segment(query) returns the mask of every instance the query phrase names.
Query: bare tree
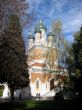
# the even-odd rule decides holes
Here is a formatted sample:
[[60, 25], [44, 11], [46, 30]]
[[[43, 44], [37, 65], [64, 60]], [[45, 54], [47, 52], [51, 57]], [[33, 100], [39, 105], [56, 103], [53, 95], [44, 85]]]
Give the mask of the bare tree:
[[46, 58], [47, 64], [49, 68], [49, 72], [52, 72], [53, 67], [54, 68], [57, 57], [56, 50], [56, 48], [50, 47], [49, 47], [46, 53]]
[[1, 38], [1, 34], [5, 31], [3, 30], [8, 26], [9, 20], [10, 15], [13, 14], [17, 14], [20, 18], [21, 22], [22, 20], [21, 25], [23, 26], [28, 23], [29, 19], [30, 21], [32, 17], [30, 14], [27, 14], [27, 9], [29, 8], [28, 4], [26, 0], [0, 0], [0, 36]]
[[64, 61], [66, 56], [67, 50], [67, 43], [63, 36], [62, 28], [62, 24], [60, 20], [56, 20], [58, 21], [53, 21], [52, 26], [52, 32], [53, 32], [55, 37], [54, 38], [54, 42], [57, 49], [57, 54], [58, 64], [59, 62], [63, 63], [66, 61]]

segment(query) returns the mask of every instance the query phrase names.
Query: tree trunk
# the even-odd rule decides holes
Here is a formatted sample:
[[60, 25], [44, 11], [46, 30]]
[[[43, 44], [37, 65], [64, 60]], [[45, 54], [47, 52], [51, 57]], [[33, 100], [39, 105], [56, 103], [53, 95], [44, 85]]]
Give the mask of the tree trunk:
[[14, 99], [14, 88], [12, 86], [10, 89], [11, 100], [13, 103]]

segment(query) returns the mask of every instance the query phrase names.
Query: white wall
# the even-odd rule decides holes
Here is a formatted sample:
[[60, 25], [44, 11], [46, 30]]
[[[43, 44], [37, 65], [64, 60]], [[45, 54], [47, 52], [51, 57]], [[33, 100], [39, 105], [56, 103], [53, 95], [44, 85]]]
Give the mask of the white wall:
[[31, 92], [30, 89], [30, 87], [26, 87], [21, 89], [16, 90], [14, 94], [16, 96], [14, 97], [19, 97], [19, 96], [21, 92], [21, 97], [29, 97]]
[[10, 93], [10, 91], [8, 87], [7, 83], [2, 84], [4, 85], [3, 95], [2, 98], [4, 98], [9, 97]]

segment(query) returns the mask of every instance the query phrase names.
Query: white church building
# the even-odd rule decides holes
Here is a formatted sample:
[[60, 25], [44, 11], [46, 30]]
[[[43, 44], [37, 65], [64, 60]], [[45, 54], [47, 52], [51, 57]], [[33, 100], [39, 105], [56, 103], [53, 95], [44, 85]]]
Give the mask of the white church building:
[[[65, 71], [64, 67], [58, 65], [57, 53], [56, 48], [56, 40], [54, 43], [54, 37], [55, 37], [53, 33], [51, 32], [50, 31], [47, 36], [47, 32], [46, 34], [47, 30], [47, 29], [45, 25], [40, 21], [40, 22], [35, 26], [34, 35], [31, 33], [28, 38], [28, 47], [27, 54], [28, 56], [27, 61], [29, 68], [29, 75], [30, 81], [31, 95], [35, 97], [38, 95], [41, 97], [53, 97], [57, 91], [59, 91], [59, 89], [57, 89], [57, 87], [59, 83], [59, 79], [57, 80], [55, 80], [58, 76], [59, 75], [57, 71], [61, 71], [60, 73], [60, 77], [65, 78], [63, 77], [67, 77], [66, 70]], [[56, 71], [51, 73], [48, 72], [49, 68], [49, 66], [47, 62], [46, 55], [47, 52], [49, 48], [53, 48], [54, 50], [54, 54], [55, 52], [54, 57], [55, 57], [53, 71]]]
[[[68, 76], [67, 73], [67, 71], [63, 68], [65, 67], [63, 67], [58, 64], [56, 44], [56, 40], [54, 43], [54, 37], [55, 37], [53, 33], [52, 32], [46, 33], [47, 31], [47, 29], [45, 25], [40, 21], [35, 27], [34, 34], [35, 35], [31, 34], [28, 37], [28, 42], [27, 57], [28, 55], [27, 60], [27, 62], [29, 71], [30, 87], [29, 87], [15, 91], [15, 96], [18, 97], [19, 97], [20, 92], [23, 97], [28, 97], [30, 93], [32, 95], [30, 96], [37, 97], [35, 96], [44, 97], [52, 97], [56, 94], [55, 93], [59, 91], [59, 90], [58, 86], [60, 82], [61, 82], [63, 78]], [[49, 48], [53, 48], [54, 50], [54, 58], [55, 56], [54, 65], [52, 69], [53, 71], [51, 74], [49, 71], [49, 67], [48, 62], [46, 58], [46, 53], [47, 53]], [[4, 84], [3, 98], [5, 97], [9, 97], [10, 92], [8, 87], [7, 84]], [[63, 83], [61, 83], [61, 88], [63, 85]], [[58, 77], [58, 76], [60, 76], [59, 80]], [[60, 73], [57, 72], [60, 71]]]

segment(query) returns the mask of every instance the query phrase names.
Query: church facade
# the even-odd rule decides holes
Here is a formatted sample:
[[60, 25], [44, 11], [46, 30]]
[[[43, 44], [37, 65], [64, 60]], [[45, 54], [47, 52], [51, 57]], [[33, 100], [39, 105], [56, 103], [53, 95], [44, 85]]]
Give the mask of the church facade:
[[[34, 37], [33, 34], [30, 34], [28, 38], [28, 48], [27, 52], [28, 56], [28, 60], [27, 60], [29, 72], [30, 85], [31, 91], [31, 95], [35, 97], [38, 95], [42, 97], [44, 96], [45, 98], [45, 96], [49, 97], [54, 96], [56, 92], [54, 92], [54, 88], [58, 86], [59, 82], [59, 80], [54, 80], [54, 78], [56, 79], [58, 75], [58, 70], [61, 70], [61, 74], [62, 78], [64, 76], [63, 73], [65, 69], [63, 67], [59, 67], [58, 63], [57, 63], [58, 61], [57, 56], [56, 45], [54, 43], [54, 34], [51, 32], [47, 33], [49, 34], [47, 36], [46, 33], [47, 29], [45, 25], [40, 21], [35, 27], [34, 33], [35, 35]], [[52, 69], [53, 71], [57, 71], [55, 73], [53, 72], [50, 73], [50, 67], [47, 59], [48, 54], [51, 54], [52, 56], [53, 53], [48, 53], [49, 48], [53, 48], [54, 51], [54, 65]], [[51, 60], [53, 60], [52, 58]]]

